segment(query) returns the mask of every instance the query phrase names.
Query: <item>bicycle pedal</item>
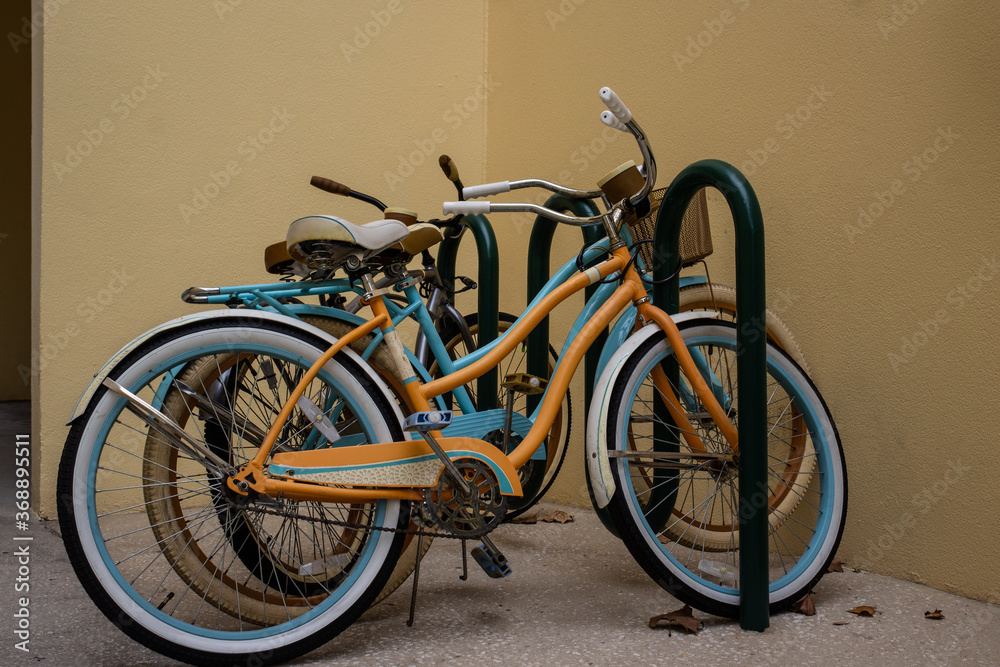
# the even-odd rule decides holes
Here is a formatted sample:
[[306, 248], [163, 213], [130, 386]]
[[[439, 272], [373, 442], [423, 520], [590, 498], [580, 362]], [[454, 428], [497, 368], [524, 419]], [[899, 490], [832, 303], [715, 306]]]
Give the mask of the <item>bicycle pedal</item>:
[[453, 411], [423, 411], [414, 413], [405, 418], [404, 424], [404, 431], [410, 431], [425, 432], [429, 431], [443, 429], [452, 423]]
[[530, 395], [544, 392], [548, 381], [545, 379], [525, 373], [518, 372], [506, 375], [500, 387], [519, 393]]
[[471, 554], [475, 560], [488, 576], [492, 578], [504, 578], [511, 574], [512, 571], [504, 555], [498, 549], [490, 549], [485, 543], [472, 549]]

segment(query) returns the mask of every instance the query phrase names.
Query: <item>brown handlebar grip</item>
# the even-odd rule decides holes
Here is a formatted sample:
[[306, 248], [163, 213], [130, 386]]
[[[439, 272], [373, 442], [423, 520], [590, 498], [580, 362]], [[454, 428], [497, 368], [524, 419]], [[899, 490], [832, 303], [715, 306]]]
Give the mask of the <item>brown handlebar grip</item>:
[[325, 191], [335, 194], [346, 196], [350, 195], [351, 189], [347, 186], [330, 179], [318, 176], [313, 176], [310, 181], [311, 185]]
[[459, 181], [459, 175], [457, 167], [452, 159], [447, 155], [441, 155], [439, 158], [439, 164], [448, 179], [454, 182]]

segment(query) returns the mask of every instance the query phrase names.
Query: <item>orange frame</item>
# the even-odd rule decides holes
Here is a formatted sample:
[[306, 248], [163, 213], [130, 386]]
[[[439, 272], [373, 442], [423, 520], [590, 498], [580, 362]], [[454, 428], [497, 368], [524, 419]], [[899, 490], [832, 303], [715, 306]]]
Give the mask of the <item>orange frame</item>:
[[[404, 386], [411, 403], [417, 411], [433, 410], [429, 400], [469, 382], [496, 366], [557, 306], [569, 296], [626, 267], [622, 283], [582, 329], [570, 346], [550, 381], [535, 422], [526, 437], [507, 457], [514, 470], [524, 465], [544, 441], [574, 374], [586, 352], [609, 323], [630, 302], [635, 303], [640, 319], [657, 323], [665, 332], [683, 372], [735, 453], [738, 449], [738, 433], [688, 354], [677, 326], [667, 314], [649, 303], [645, 287], [631, 262], [628, 247], [614, 249], [609, 259], [573, 277], [548, 294], [513, 327], [487, 355], [467, 367], [425, 384], [415, 381], [406, 382]], [[390, 347], [398, 340], [382, 296], [377, 295], [362, 303], [371, 307], [374, 317], [338, 340], [308, 370], [287, 400], [255, 457], [226, 482], [235, 492], [242, 493], [234, 484], [244, 480], [251, 489], [267, 495], [321, 502], [354, 503], [388, 499], [422, 500], [422, 489], [390, 488], [355, 488], [333, 487], [311, 482], [273, 478], [264, 472], [264, 463], [299, 397], [325, 364], [344, 348], [379, 327]], [[687, 421], [677, 398], [662, 372], [654, 372], [653, 379], [674, 421], [679, 424]], [[698, 435], [689, 429], [680, 428], [686, 443], [694, 451], [706, 451]], [[402, 451], [413, 446], [412, 441], [386, 444], [385, 452], [391, 457], [394, 444]]]

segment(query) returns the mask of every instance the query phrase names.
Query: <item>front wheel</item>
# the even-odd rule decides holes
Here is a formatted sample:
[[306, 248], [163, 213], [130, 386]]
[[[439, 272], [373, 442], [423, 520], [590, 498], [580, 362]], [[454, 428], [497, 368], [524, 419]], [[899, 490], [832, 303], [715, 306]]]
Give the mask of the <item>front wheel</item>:
[[[315, 648], [351, 625], [385, 585], [399, 555], [409, 517], [408, 503], [398, 501], [340, 504], [233, 495], [216, 475], [155, 426], [158, 420], [128, 407], [125, 400], [101, 386], [70, 431], [58, 473], [59, 519], [68, 555], [83, 586], [103, 614], [134, 639], [167, 656], [199, 665], [266, 664], [288, 660]], [[324, 340], [275, 321], [222, 318], [195, 322], [162, 332], [136, 348], [114, 367], [110, 378], [164, 413], [181, 429], [236, 467], [254, 456], [271, 422], [300, 378], [328, 346]], [[345, 443], [359, 444], [402, 440], [396, 409], [360, 365], [342, 353], [323, 367], [301, 398], [321, 410]], [[296, 409], [279, 435], [273, 451], [293, 451], [321, 446], [308, 418]]]
[[[673, 352], [664, 334], [660, 331], [641, 344], [627, 360], [613, 387], [606, 433], [616, 491], [608, 507], [613, 521], [634, 558], [654, 580], [676, 597], [698, 609], [721, 616], [736, 617], [739, 612], [739, 469], [729, 446], [681, 376], [670, 381]], [[769, 607], [774, 614], [802, 597], [823, 576], [836, 551], [844, 526], [847, 497], [846, 471], [840, 440], [831, 416], [814, 384], [788, 355], [768, 343], [767, 352], [768, 435]], [[679, 326], [689, 351], [735, 425], [739, 420], [739, 398], [736, 383], [736, 326], [712, 320], [694, 320]], [[690, 422], [681, 426], [698, 434], [706, 451], [694, 452], [664, 408], [663, 381], [683, 403]]]

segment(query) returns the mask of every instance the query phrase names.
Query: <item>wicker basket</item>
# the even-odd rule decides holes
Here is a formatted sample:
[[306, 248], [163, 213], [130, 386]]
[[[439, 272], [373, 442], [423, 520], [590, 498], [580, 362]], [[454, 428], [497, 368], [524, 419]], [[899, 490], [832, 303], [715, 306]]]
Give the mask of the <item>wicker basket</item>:
[[[684, 215], [681, 226], [679, 244], [682, 266], [689, 266], [712, 254], [713, 250], [708, 214], [706, 190], [702, 188], [692, 199]], [[625, 221], [633, 240], [653, 239], [657, 214], [666, 188], [653, 191], [650, 195], [651, 209], [648, 215], [640, 219], [630, 215]], [[654, 257], [654, 249], [652, 244], [647, 243], [640, 246], [640, 257], [644, 269], [651, 273], [658, 263]]]

